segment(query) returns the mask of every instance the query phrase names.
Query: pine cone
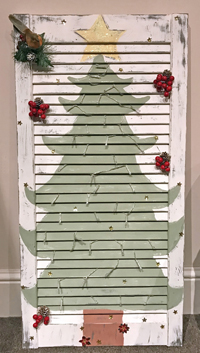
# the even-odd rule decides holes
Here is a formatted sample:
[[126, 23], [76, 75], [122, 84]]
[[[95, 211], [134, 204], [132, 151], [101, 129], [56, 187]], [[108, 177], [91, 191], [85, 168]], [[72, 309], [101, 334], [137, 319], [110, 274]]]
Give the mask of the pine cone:
[[49, 308], [46, 306], [42, 306], [38, 308], [38, 315], [42, 315], [44, 317], [49, 316], [50, 312]]
[[166, 152], [164, 152], [159, 156], [162, 157], [164, 161], [168, 161], [169, 162], [171, 158], [169, 154]]
[[163, 74], [162, 75], [167, 77], [169, 79], [172, 74], [173, 73], [169, 70], [164, 70]]
[[37, 107], [35, 108], [39, 108], [41, 104], [43, 104], [44, 103], [42, 99], [40, 97], [36, 97], [34, 101], [36, 103]]
[[27, 60], [32, 62], [36, 60], [36, 56], [35, 53], [28, 53], [27, 56]]

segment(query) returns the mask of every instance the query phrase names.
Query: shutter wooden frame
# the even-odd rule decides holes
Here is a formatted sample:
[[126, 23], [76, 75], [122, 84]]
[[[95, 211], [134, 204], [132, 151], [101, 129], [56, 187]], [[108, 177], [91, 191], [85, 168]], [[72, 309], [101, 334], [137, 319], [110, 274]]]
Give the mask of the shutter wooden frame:
[[[37, 295], [35, 291], [35, 307], [29, 304], [22, 293], [24, 289], [33, 287], [37, 280], [37, 264], [35, 235], [33, 229], [36, 229], [36, 213], [35, 200], [27, 201], [26, 193], [28, 189], [35, 191], [34, 123], [28, 117], [28, 102], [33, 95], [32, 86], [33, 78], [27, 64], [15, 63], [16, 88], [18, 148], [19, 198], [19, 225], [30, 231], [31, 236], [29, 240], [33, 250], [32, 255], [20, 237], [21, 259], [22, 316], [23, 324], [23, 348], [36, 348], [42, 346], [82, 345], [78, 341], [83, 337], [80, 328], [84, 322], [83, 314], [76, 315], [72, 312], [68, 317], [70, 323], [56, 324], [56, 315], [53, 323], [46, 327], [42, 326], [39, 330], [34, 330], [32, 316], [36, 313], [37, 301]], [[122, 29], [130, 28], [132, 20], [132, 35], [134, 32], [134, 38], [124, 37], [122, 41], [148, 45], [148, 38], [152, 44], [171, 43], [171, 69], [175, 77], [175, 85], [170, 101], [170, 142], [171, 168], [169, 179], [169, 190], [181, 182], [179, 196], [169, 204], [169, 223], [184, 217], [185, 179], [185, 150], [186, 128], [187, 86], [187, 28], [188, 16], [184, 14], [174, 14], [172, 15], [149, 15], [104, 15], [105, 19], [111, 28], [116, 28], [116, 24]], [[46, 36], [52, 43], [61, 42], [76, 43], [77, 37], [72, 39], [66, 30], [65, 24], [71, 23], [74, 31], [80, 28], [91, 28], [98, 15], [80, 16], [50, 16], [16, 15], [26, 25], [38, 33], [46, 32]], [[178, 306], [167, 310], [167, 317], [165, 312], [158, 313], [160, 319], [154, 322], [154, 313], [145, 313], [147, 327], [143, 334], [149, 337], [148, 345], [182, 345], [182, 332], [183, 298]], [[169, 225], [169, 249], [173, 249], [168, 255], [168, 283], [173, 287], [183, 287], [183, 266], [184, 232], [184, 223], [182, 229], [177, 231], [176, 239], [178, 244], [173, 248], [174, 236]], [[123, 345], [129, 345], [148, 344], [128, 337], [135, 335], [139, 337], [144, 313], [124, 313], [123, 321], [130, 326], [131, 335], [125, 334]], [[158, 73], [159, 65], [152, 64], [152, 74]], [[168, 305], [173, 299], [173, 292], [168, 292]], [[167, 330], [159, 329], [162, 325], [167, 326]], [[169, 193], [169, 202], [174, 197]], [[153, 335], [153, 331], [159, 332], [158, 336]], [[80, 43], [86, 43], [79, 38]]]

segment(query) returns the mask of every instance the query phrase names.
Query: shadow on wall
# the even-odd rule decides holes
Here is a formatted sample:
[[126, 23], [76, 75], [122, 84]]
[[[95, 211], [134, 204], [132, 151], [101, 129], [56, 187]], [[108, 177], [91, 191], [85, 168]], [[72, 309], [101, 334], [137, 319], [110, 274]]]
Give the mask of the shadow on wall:
[[[193, 312], [195, 316], [196, 321], [199, 328], [200, 330], [200, 319], [198, 314], [200, 314], [200, 250], [199, 250], [195, 259], [193, 263], [194, 273], [194, 277], [191, 282], [191, 287], [193, 284], [194, 293], [194, 297]], [[196, 209], [193, 209], [193, 216], [195, 220], [195, 229], [193, 229], [193, 233], [194, 235], [198, 234], [200, 227], [199, 207], [196, 207]], [[200, 175], [193, 185], [193, 195], [195, 195], [196, 203], [197, 204], [198, 204], [198, 200], [200, 200]], [[200, 241], [199, 244], [195, 244], [195, 245], [200, 247]]]
[[[199, 318], [200, 310], [200, 249], [194, 261], [193, 265], [195, 274], [194, 283], [194, 302], [193, 313], [194, 311], [196, 321], [199, 328], [200, 330], [200, 316]], [[200, 192], [200, 184], [199, 186], [199, 194]]]

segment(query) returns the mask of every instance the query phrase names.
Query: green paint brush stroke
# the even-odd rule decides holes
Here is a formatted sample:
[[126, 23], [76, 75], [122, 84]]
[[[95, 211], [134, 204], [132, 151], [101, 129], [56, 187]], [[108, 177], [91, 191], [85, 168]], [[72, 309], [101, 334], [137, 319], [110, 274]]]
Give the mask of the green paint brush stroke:
[[36, 256], [36, 231], [34, 230], [26, 230], [21, 226], [19, 226], [19, 232], [22, 240], [24, 244], [32, 255]]

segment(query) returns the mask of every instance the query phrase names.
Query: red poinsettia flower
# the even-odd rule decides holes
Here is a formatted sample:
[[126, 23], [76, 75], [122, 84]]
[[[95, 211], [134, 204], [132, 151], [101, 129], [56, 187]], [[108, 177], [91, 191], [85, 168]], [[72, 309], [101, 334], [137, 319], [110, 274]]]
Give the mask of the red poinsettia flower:
[[90, 337], [86, 338], [85, 336], [82, 336], [82, 340], [80, 340], [78, 341], [82, 343], [82, 346], [90, 345], [91, 344], [89, 340], [90, 340]]
[[128, 330], [129, 332], [129, 328], [127, 324], [122, 324], [120, 325], [118, 331], [119, 329], [119, 332], [123, 333], [127, 333]]

